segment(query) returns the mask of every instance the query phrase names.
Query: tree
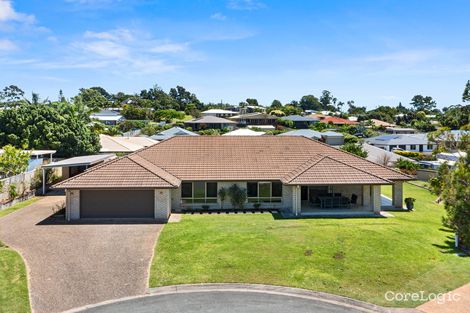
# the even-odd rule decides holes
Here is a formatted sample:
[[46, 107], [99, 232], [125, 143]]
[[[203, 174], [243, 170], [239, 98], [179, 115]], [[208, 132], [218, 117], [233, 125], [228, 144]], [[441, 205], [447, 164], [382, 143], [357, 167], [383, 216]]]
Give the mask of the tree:
[[24, 96], [24, 91], [15, 85], [5, 86], [4, 88], [0, 93], [0, 100], [10, 103], [20, 101]]
[[107, 92], [104, 88], [97, 86], [96, 87], [92, 87], [88, 88], [94, 90], [98, 92], [109, 101], [113, 100], [112, 99], [112, 95]]
[[89, 113], [80, 106], [74, 104], [64, 103], [54, 103], [52, 104], [41, 104], [37, 105], [27, 104], [7, 110], [0, 110], [0, 146], [11, 144], [12, 146], [28, 149], [46, 149], [57, 150], [56, 157], [67, 157], [92, 154], [98, 153], [100, 149], [99, 138], [92, 130], [90, 126], [91, 122], [89, 117]]
[[311, 110], [318, 111], [322, 109], [322, 105], [319, 100], [319, 99], [312, 95], [306, 95], [302, 97], [299, 103], [300, 106], [302, 110]]
[[303, 111], [299, 108], [290, 104], [283, 107], [282, 110], [283, 111], [285, 115], [300, 115], [302, 112]]
[[456, 164], [452, 171], [444, 171], [436, 178], [440, 181], [434, 186], [433, 190], [437, 195], [441, 197], [444, 202], [444, 207], [446, 211], [446, 216], [443, 220], [444, 224], [454, 230], [459, 237], [462, 246], [469, 248], [470, 246], [470, 165], [470, 149], [467, 148], [467, 152], [466, 156], [462, 156]]
[[459, 129], [470, 123], [470, 104], [468, 105], [457, 105], [451, 106], [445, 109], [443, 114], [438, 117], [440, 124], [444, 127], [448, 127], [451, 129]]
[[2, 148], [4, 152], [0, 154], [0, 177], [7, 177], [19, 174], [23, 172], [27, 169], [29, 162], [30, 157], [30, 153], [25, 151], [21, 149], [18, 149], [11, 145], [7, 145]]
[[368, 155], [367, 151], [364, 150], [362, 146], [362, 145], [354, 143], [347, 143], [341, 146], [341, 150], [348, 152], [363, 158], [366, 158]]
[[177, 111], [173, 109], [168, 109], [166, 110], [160, 110], [155, 113], [155, 118], [156, 116], [157, 120], [163, 121], [170, 122], [175, 119], [179, 120], [183, 120], [185, 116], [185, 112]]
[[462, 97], [462, 101], [465, 102], [466, 102], [470, 101], [470, 80], [468, 80], [465, 87]]
[[323, 110], [335, 111], [336, 109], [335, 105], [337, 100], [338, 99], [334, 97], [331, 92], [327, 90], [323, 90], [320, 98], [319, 101], [321, 104]]
[[184, 111], [187, 105], [191, 103], [195, 105], [197, 109], [201, 110], [203, 108], [203, 104], [199, 101], [195, 94], [192, 93], [188, 91], [183, 87], [182, 86], [178, 86], [175, 88], [171, 88], [169, 94], [169, 96], [175, 100], [179, 104], [179, 108], [177, 108], [178, 110], [183, 111]]
[[271, 105], [270, 108], [270, 109], [274, 110], [278, 110], [282, 108], [283, 105], [282, 104], [280, 101], [275, 99], [276, 100], [273, 100]]
[[259, 106], [259, 104], [257, 100], [258, 99], [252, 98], [247, 98], [246, 101], [247, 104], [251, 106]]
[[81, 88], [79, 94], [72, 99], [75, 104], [81, 104], [93, 111], [97, 111], [103, 108], [109, 107], [110, 103], [100, 92], [95, 89], [89, 88]]
[[423, 111], [427, 113], [430, 112], [436, 108], [436, 103], [434, 99], [433, 101], [433, 98], [429, 96], [415, 95], [412, 99], [410, 104], [413, 106], [416, 111]]
[[126, 119], [133, 120], [144, 120], [151, 119], [152, 117], [152, 113], [149, 108], [144, 108], [132, 105], [125, 104], [127, 105], [124, 105], [121, 113]]
[[361, 115], [366, 113], [366, 107], [356, 106], [354, 101], [352, 100], [348, 101], [347, 100], [348, 110], [347, 112], [352, 115]]

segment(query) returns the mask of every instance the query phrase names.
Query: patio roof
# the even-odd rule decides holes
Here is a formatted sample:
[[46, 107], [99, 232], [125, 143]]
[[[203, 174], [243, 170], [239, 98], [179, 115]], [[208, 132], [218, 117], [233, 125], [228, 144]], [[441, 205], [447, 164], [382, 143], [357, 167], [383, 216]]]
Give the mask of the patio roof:
[[55, 162], [53, 162], [43, 166], [43, 168], [69, 167], [78, 166], [90, 166], [98, 163], [104, 161], [112, 159], [116, 157], [114, 154], [100, 154], [98, 155], [92, 155], [75, 157]]

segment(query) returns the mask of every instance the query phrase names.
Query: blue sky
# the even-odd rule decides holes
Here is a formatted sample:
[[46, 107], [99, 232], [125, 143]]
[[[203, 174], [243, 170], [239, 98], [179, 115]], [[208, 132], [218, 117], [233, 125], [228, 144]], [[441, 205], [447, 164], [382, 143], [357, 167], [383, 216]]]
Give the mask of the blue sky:
[[459, 103], [465, 83], [470, 77], [470, 27], [469, 21], [470, 0], [438, 1], [417, 0], [323, 1], [290, 1], [228, 0], [224, 1], [80, 0], [47, 1], [42, 0], [0, 0], [0, 86], [16, 84], [29, 93], [34, 90], [43, 98], [56, 99], [59, 88], [69, 97], [75, 95], [80, 87], [101, 86], [111, 92], [123, 91], [133, 93], [157, 84], [165, 90], [181, 84], [206, 102], [227, 102], [235, 104], [251, 96], [266, 106], [275, 98], [285, 102], [298, 99], [305, 94], [319, 95], [323, 89], [329, 89], [340, 101], [355, 100], [357, 104], [372, 108], [382, 104], [395, 105], [400, 101], [407, 105], [414, 94], [432, 95], [441, 107]]

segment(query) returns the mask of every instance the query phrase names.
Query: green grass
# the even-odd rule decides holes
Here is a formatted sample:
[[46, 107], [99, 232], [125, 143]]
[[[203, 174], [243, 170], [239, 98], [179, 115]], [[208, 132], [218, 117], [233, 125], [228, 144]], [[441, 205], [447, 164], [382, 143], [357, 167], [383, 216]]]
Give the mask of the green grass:
[[[27, 277], [25, 265], [21, 256], [14, 250], [6, 246], [0, 241], [0, 313], [13, 312], [17, 313], [30, 312], [30, 308], [28, 292]], [[6, 215], [31, 204], [41, 199], [37, 197], [32, 198], [16, 204], [4, 210], [0, 210], [0, 218]]]
[[[414, 307], [420, 302], [387, 302], [383, 295], [390, 290], [396, 292], [446, 292], [470, 281], [470, 258], [456, 256], [452, 247], [453, 234], [441, 225], [441, 217], [444, 213], [443, 207], [432, 202], [435, 198], [426, 190], [406, 183], [404, 189], [405, 197], [412, 196], [417, 199], [414, 212], [393, 212], [394, 218], [318, 219], [278, 219], [270, 215], [185, 215], [180, 223], [166, 224], [157, 244], [150, 275], [150, 287], [189, 283], [226, 282], [259, 283], [297, 287], [343, 295], [381, 305]], [[391, 187], [384, 187], [382, 192], [391, 197]], [[309, 256], [307, 250], [313, 251]]]
[[39, 200], [41, 198], [35, 197], [32, 198], [18, 203], [6, 209], [2, 210], [0, 210], [0, 218], [13, 212], [17, 210], [27, 206]]
[[0, 241], [0, 312], [16, 312], [14, 313], [30, 312], [30, 307], [28, 294], [27, 277], [25, 266], [21, 256], [13, 250], [5, 246]]

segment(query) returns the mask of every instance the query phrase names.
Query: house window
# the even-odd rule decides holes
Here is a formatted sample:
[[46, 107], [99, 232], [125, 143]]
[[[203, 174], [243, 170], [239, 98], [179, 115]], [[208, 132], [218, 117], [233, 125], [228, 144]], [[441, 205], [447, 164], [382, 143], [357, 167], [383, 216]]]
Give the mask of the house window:
[[428, 150], [433, 150], [433, 145], [432, 144], [428, 144], [427, 147]]
[[410, 145], [410, 150], [416, 150], [416, 145]]
[[390, 152], [391, 151], [398, 146], [394, 145], [390, 145], [389, 148]]
[[181, 186], [181, 197], [183, 203], [217, 203], [217, 182], [184, 182]]
[[406, 150], [406, 145], [399, 145], [399, 148], [403, 150]]
[[282, 183], [278, 182], [247, 182], [247, 190], [248, 202], [266, 202], [270, 203], [277, 202], [282, 202]]

